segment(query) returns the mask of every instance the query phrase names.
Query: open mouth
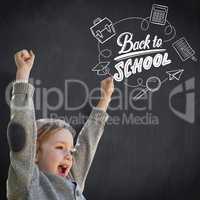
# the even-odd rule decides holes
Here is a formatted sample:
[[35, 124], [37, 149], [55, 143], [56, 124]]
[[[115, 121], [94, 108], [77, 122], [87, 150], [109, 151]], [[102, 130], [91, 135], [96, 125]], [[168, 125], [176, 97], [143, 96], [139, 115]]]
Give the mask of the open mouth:
[[58, 173], [60, 176], [64, 176], [64, 178], [67, 174], [69, 167], [68, 165], [59, 165], [58, 168]]

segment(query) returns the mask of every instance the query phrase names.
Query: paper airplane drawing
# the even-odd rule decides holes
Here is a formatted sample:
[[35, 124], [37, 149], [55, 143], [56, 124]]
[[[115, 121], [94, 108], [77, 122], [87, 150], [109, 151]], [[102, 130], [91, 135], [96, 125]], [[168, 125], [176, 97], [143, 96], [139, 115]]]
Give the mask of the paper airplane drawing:
[[180, 69], [176, 70], [166, 71], [166, 72], [169, 76], [169, 80], [175, 80], [173, 79], [179, 80], [184, 70], [183, 69]]

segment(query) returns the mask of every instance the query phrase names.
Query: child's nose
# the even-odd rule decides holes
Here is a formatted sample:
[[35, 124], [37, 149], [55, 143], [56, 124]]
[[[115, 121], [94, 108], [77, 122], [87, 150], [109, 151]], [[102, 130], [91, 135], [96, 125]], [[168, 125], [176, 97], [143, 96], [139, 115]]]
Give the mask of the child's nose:
[[71, 161], [72, 159], [72, 154], [71, 156], [70, 152], [65, 152], [64, 158]]

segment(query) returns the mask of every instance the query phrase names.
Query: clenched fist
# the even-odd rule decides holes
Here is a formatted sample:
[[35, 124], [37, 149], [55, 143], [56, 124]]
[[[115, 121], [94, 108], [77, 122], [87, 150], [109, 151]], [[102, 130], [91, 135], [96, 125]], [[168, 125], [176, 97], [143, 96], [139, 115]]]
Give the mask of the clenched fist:
[[107, 78], [101, 81], [101, 97], [104, 99], [109, 99], [109, 101], [111, 97], [114, 90], [114, 87], [113, 78], [109, 77], [110, 78]]
[[101, 82], [101, 98], [97, 105], [97, 108], [99, 108], [104, 111], [106, 111], [108, 107], [111, 100], [111, 97], [114, 90], [114, 87], [113, 78], [109, 77], [110, 78], [107, 78], [102, 81]]
[[17, 67], [17, 71], [16, 78], [17, 80], [21, 79], [19, 80], [28, 80], [30, 73], [31, 70], [34, 62], [35, 56], [32, 50], [30, 50], [30, 52], [27, 50], [22, 50], [18, 52], [17, 52], [14, 57], [15, 58], [15, 62]]

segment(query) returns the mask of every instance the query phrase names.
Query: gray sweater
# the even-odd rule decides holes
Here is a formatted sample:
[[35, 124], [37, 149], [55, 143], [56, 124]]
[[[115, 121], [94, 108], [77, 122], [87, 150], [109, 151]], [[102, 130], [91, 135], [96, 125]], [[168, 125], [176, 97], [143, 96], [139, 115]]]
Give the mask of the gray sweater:
[[10, 151], [10, 164], [7, 182], [7, 199], [12, 200], [75, 200], [73, 199], [85, 200], [84, 196], [82, 195], [87, 175], [96, 151], [100, 139], [102, 135], [105, 123], [108, 117], [108, 114], [96, 108], [93, 109], [87, 121], [79, 134], [78, 140], [79, 142], [79, 146], [74, 146], [78, 149], [74, 156], [74, 161], [68, 178], [66, 178], [51, 174], [40, 170], [34, 161], [36, 153], [37, 128], [35, 120], [35, 113], [33, 101], [34, 87], [29, 83], [24, 83], [13, 83], [12, 96], [10, 107], [10, 111], [11, 117], [8, 125], [7, 134]]

